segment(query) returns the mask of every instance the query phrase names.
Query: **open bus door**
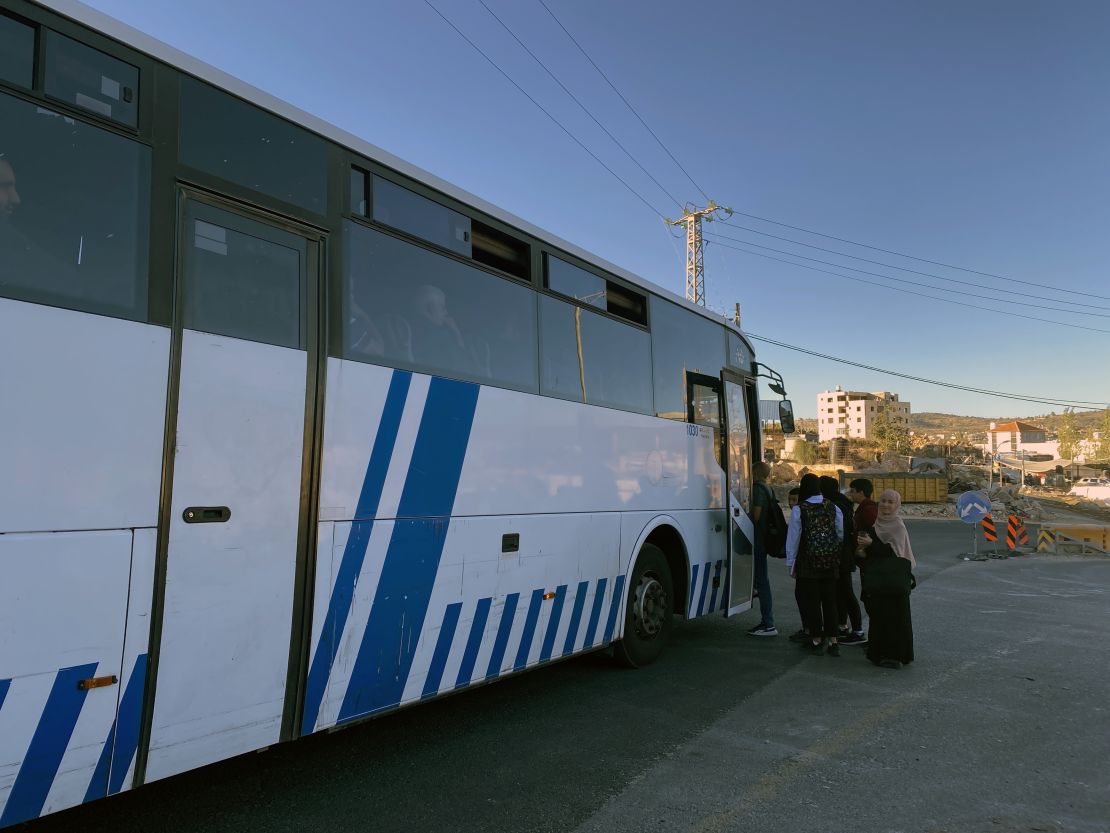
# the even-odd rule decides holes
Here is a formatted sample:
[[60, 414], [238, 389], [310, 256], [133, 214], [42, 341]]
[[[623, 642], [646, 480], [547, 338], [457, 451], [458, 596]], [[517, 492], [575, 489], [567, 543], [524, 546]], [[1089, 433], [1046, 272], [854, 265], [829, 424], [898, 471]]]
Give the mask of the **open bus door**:
[[750, 610], [752, 604], [755, 530], [748, 512], [751, 496], [752, 447], [748, 405], [748, 386], [741, 375], [724, 370], [721, 379], [725, 421], [725, 469], [727, 477], [729, 528], [729, 593], [726, 616]]

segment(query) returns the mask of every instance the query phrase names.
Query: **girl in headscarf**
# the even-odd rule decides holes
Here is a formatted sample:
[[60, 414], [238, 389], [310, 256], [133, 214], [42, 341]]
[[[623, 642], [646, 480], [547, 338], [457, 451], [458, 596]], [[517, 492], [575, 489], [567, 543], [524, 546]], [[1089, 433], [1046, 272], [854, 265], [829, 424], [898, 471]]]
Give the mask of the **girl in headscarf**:
[[[866, 656], [874, 664], [890, 668], [900, 668], [914, 660], [911, 612], [908, 594], [903, 596], [876, 596], [864, 592], [862, 596], [870, 619]], [[902, 503], [900, 494], [893, 490], [886, 490], [881, 495], [875, 525], [870, 532], [862, 531], [858, 538], [857, 554], [861, 559], [861, 570], [865, 575], [869, 560], [890, 557], [907, 559], [913, 568], [916, 564], [905, 523], [898, 514]]]

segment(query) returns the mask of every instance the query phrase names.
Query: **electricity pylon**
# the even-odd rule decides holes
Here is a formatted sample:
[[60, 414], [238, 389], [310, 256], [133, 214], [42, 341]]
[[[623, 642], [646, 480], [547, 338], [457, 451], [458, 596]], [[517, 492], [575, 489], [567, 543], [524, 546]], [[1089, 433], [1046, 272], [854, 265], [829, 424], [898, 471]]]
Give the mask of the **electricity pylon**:
[[711, 199], [705, 208], [697, 209], [688, 204], [684, 209], [682, 217], [676, 220], [664, 219], [668, 225], [685, 225], [687, 234], [686, 278], [685, 298], [705, 307], [703, 240], [701, 225], [703, 218], [708, 222], [712, 222], [717, 212], [722, 211], [731, 217], [732, 209], [719, 206]]

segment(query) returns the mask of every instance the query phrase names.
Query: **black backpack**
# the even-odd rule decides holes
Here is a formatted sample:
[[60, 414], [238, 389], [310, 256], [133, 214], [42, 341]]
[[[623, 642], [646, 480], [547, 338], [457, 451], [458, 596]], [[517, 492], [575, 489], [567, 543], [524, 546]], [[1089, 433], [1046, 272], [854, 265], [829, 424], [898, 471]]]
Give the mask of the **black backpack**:
[[772, 490], [763, 483], [755, 483], [756, 488], [762, 488], [767, 492], [768, 500], [768, 506], [763, 510], [766, 515], [766, 524], [762, 525], [765, 531], [763, 540], [766, 553], [769, 557], [780, 558], [786, 558], [787, 523], [783, 511]]

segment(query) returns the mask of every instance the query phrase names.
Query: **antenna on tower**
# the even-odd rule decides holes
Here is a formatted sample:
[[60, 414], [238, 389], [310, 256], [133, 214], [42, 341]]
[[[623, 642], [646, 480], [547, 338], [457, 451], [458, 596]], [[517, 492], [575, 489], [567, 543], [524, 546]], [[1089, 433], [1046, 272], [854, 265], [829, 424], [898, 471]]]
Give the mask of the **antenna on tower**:
[[703, 242], [701, 224], [703, 219], [707, 222], [712, 222], [718, 212], [724, 212], [727, 217], [732, 215], [732, 209], [718, 206], [714, 200], [710, 200], [705, 208], [695, 208], [689, 203], [685, 206], [683, 216], [676, 220], [665, 218], [667, 225], [685, 225], [687, 234], [686, 283], [685, 298], [705, 307], [704, 266]]

